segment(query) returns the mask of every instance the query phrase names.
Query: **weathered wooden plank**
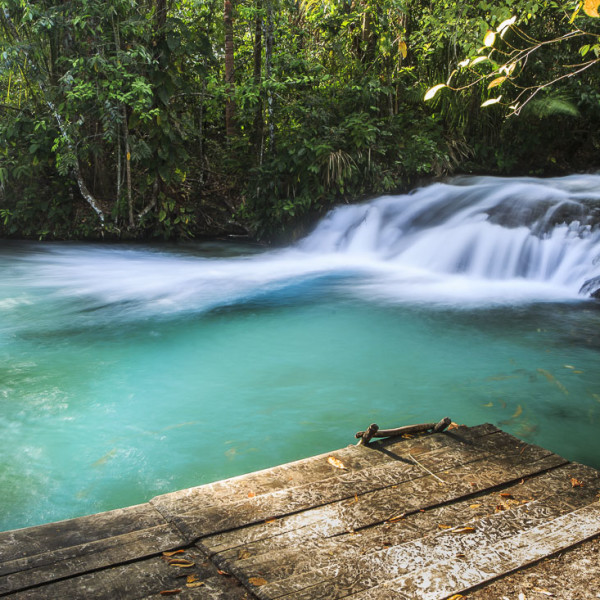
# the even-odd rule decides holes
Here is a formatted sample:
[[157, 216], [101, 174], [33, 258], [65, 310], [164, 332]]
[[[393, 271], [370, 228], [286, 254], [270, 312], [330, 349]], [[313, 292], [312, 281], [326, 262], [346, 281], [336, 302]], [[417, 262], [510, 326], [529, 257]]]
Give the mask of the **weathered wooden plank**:
[[[229, 547], [237, 547], [265, 538], [292, 532], [296, 542], [315, 536], [336, 535], [385, 521], [398, 514], [419, 510], [440, 502], [448, 502], [454, 498], [474, 493], [526, 475], [562, 464], [567, 461], [541, 448], [525, 445], [521, 442], [513, 446], [513, 437], [503, 433], [487, 437], [478, 450], [455, 454], [449, 449], [440, 450], [439, 456], [434, 453], [428, 455], [437, 461], [419, 462], [439, 477], [447, 470], [455, 469], [450, 481], [442, 482], [418, 467], [399, 462], [387, 468], [392, 474], [385, 477], [385, 486], [377, 485], [376, 481], [364, 491], [360, 484], [346, 489], [344, 497], [336, 501], [334, 491], [319, 503], [315, 496], [291, 498], [284, 492], [276, 499], [281, 501], [281, 512], [277, 513], [278, 504], [266, 504], [266, 511], [261, 504], [236, 504], [234, 514], [207, 512], [200, 515], [178, 515], [174, 519], [180, 529], [188, 528], [193, 531], [210, 531], [211, 527], [231, 528], [240, 521], [246, 524], [255, 523], [257, 527], [236, 530], [232, 535], [212, 535], [202, 540], [203, 547], [210, 553], [219, 552]], [[477, 481], [465, 481], [461, 468], [466, 465]], [[294, 507], [300, 514], [286, 517], [285, 512], [291, 513], [290, 507]], [[260, 519], [270, 521], [277, 516], [276, 523], [257, 523]], [[300, 512], [304, 508], [311, 509], [310, 514]], [[355, 502], [359, 496], [362, 502]]]
[[548, 598], [552, 600], [600, 599], [600, 579], [599, 574], [600, 552], [600, 537], [596, 537], [557, 555], [545, 559], [527, 568], [519, 570], [493, 581], [476, 590], [469, 590], [468, 600], [498, 600], [504, 598], [516, 599], [523, 596], [530, 600]]
[[[347, 540], [340, 540], [337, 548], [334, 543], [324, 547], [326, 555], [321, 554], [321, 561], [316, 551], [304, 556], [302, 551], [294, 553], [278, 553], [282, 565], [293, 563], [304, 573], [265, 585], [256, 593], [262, 598], [292, 598], [296, 600], [337, 599], [381, 584], [402, 574], [455, 557], [465, 555], [474, 550], [482, 551], [498, 542], [572, 511], [573, 505], [580, 508], [594, 502], [599, 487], [591, 480], [586, 488], [573, 489], [569, 480], [574, 472], [564, 469], [562, 490], [557, 489], [554, 494], [523, 504], [476, 519], [469, 519], [447, 530], [423, 531], [423, 536], [408, 542], [395, 538], [400, 542], [396, 545], [391, 544], [393, 532], [388, 533], [390, 546], [369, 552], [367, 543], [361, 552], [347, 552]], [[244, 562], [243, 568], [250, 578], [259, 571], [268, 582], [275, 577], [286, 577], [271, 564], [250, 559]], [[499, 502], [498, 494], [494, 494], [495, 500]]]
[[434, 451], [447, 447], [459, 447], [468, 448], [481, 438], [500, 431], [492, 425], [486, 424], [469, 428], [462, 427], [442, 435], [426, 435], [404, 440], [393, 439], [376, 442], [367, 447], [353, 445], [342, 449], [260, 471], [156, 497], [150, 503], [164, 514], [184, 514], [201, 506], [206, 508], [226, 506], [247, 500], [249, 496], [256, 498], [284, 489], [290, 490], [339, 477], [339, 470], [328, 462], [327, 458], [333, 455], [344, 464], [348, 472], [362, 471], [393, 463], [398, 460], [406, 460], [406, 454], [411, 451], [416, 456], [424, 452]]
[[[147, 598], [162, 598], [161, 592], [171, 590], [181, 590], [173, 597], [182, 598], [193, 598], [201, 600], [249, 600], [255, 597], [242, 587], [234, 578], [218, 574], [216, 569], [198, 549], [192, 549], [181, 555], [194, 564], [189, 568], [183, 568], [172, 565], [163, 557], [155, 557], [67, 579], [56, 581], [51, 584], [25, 590], [6, 596], [8, 600], [114, 600], [119, 598], [129, 600], [141, 600]], [[188, 583], [188, 576], [194, 580]]]
[[[185, 533], [190, 541], [215, 533], [262, 521], [268, 520], [308, 509], [409, 482], [419, 482], [431, 472], [441, 472], [459, 465], [482, 460], [494, 455], [497, 462], [497, 456], [510, 456], [519, 463], [530, 461], [538, 457], [551, 455], [549, 451], [533, 446], [529, 446], [507, 434], [499, 433], [485, 437], [485, 441], [472, 448], [468, 445], [464, 446], [459, 437], [450, 437], [445, 434], [436, 435], [446, 439], [447, 445], [420, 456], [418, 463], [411, 451], [415, 445], [404, 446], [404, 455], [397, 454], [398, 459], [371, 469], [366, 468], [356, 472], [337, 469], [339, 475], [304, 485], [289, 487], [221, 506], [206, 506], [197, 502], [187, 506], [187, 512], [170, 503], [155, 505]], [[435, 436], [419, 439], [419, 444]], [[423, 459], [426, 455], [428, 459], [426, 467]]]
[[181, 535], [172, 525], [166, 524], [121, 535], [117, 535], [96, 541], [54, 550], [50, 552], [17, 559], [4, 565], [8, 573], [0, 578], [0, 594], [8, 593], [34, 586], [54, 580], [72, 576], [155, 555], [163, 551], [183, 545]]
[[497, 577], [523, 567], [600, 534], [600, 503], [596, 502], [517, 534], [492, 545], [474, 549], [461, 557], [437, 562], [431, 566], [418, 570], [352, 596], [353, 600], [387, 600], [391, 597], [410, 598], [417, 600], [441, 600], [453, 594], [466, 592], [472, 588]]
[[[554, 517], [594, 501], [597, 490], [600, 486], [598, 472], [582, 465], [568, 465], [563, 468], [547, 472], [526, 482], [503, 489], [504, 497], [497, 492], [434, 508], [424, 513], [418, 512], [397, 522], [374, 526], [359, 533], [304, 540], [302, 544], [293, 543], [283, 535], [222, 552], [221, 557], [230, 562], [222, 564], [249, 577], [254, 573], [260, 573], [263, 578], [270, 582], [300, 575], [312, 571], [321, 573], [321, 582], [327, 582], [327, 570], [335, 569], [335, 578], [339, 580], [344, 569], [349, 568], [350, 578], [356, 577], [358, 563], [365, 560], [365, 555], [376, 553], [407, 542], [440, 532], [440, 527], [458, 527], [488, 516], [499, 510], [519, 506], [523, 503], [538, 503], [528, 516], [532, 524], [537, 519]], [[585, 488], [574, 488], [571, 484], [571, 477], [586, 481]], [[331, 591], [321, 597], [336, 597]], [[385, 576], [385, 569], [378, 569], [378, 574]]]
[[94, 541], [143, 529], [155, 527], [166, 523], [161, 514], [147, 503], [88, 516], [28, 528], [9, 531], [0, 533], [0, 573], [5, 573], [1, 564], [24, 557], [29, 557], [41, 554], [47, 554], [55, 550], [80, 545]]

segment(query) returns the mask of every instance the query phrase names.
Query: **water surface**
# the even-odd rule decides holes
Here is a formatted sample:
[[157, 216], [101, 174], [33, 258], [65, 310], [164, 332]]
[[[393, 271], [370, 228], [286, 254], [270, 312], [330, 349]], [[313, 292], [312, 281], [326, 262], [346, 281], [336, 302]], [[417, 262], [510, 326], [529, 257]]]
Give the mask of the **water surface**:
[[[153, 246], [59, 243], [1, 243], [0, 248], [0, 529], [12, 529], [143, 502], [158, 494], [278, 464], [354, 443], [354, 433], [374, 421], [384, 428], [450, 417], [469, 426], [487, 421], [572, 459], [600, 468], [600, 377], [598, 370], [600, 314], [597, 303], [578, 294], [583, 281], [598, 275], [599, 235], [586, 219], [600, 195], [600, 177], [587, 176], [548, 181], [479, 179], [434, 186], [407, 196], [381, 198], [369, 204], [343, 207], [329, 215], [310, 237], [291, 248], [272, 251], [223, 243]], [[565, 202], [582, 207], [580, 213], [564, 210]]]

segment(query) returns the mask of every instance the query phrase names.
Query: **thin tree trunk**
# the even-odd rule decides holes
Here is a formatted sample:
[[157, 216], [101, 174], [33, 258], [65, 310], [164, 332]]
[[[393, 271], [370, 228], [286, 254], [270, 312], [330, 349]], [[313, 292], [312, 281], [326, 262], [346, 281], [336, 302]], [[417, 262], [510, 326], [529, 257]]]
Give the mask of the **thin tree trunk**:
[[131, 157], [129, 141], [127, 111], [126, 106], [123, 106], [124, 130], [124, 138], [126, 166], [126, 174], [127, 194], [128, 206], [129, 228], [133, 229], [135, 226], [133, 208], [132, 189], [131, 166]]
[[[265, 65], [266, 77], [269, 81], [272, 76], [272, 59], [274, 42], [273, 25], [273, 16], [272, 1], [268, 0], [267, 7], [267, 17], [265, 53]], [[274, 121], [273, 96], [271, 90], [269, 90], [267, 95], [268, 109], [269, 143], [270, 152], [274, 154], [275, 148]]]
[[[262, 78], [262, 34], [263, 20], [261, 12], [262, 10], [262, 0], [258, 0], [256, 5], [257, 13], [255, 21], [254, 51], [253, 78], [254, 85], [259, 89]], [[264, 130], [264, 121], [262, 96], [259, 92], [257, 104], [255, 111], [253, 134], [254, 139], [253, 148], [258, 164], [262, 164], [262, 145]]]
[[227, 97], [225, 110], [226, 128], [226, 135], [229, 137], [234, 136], [236, 132], [235, 121], [235, 115], [236, 109], [233, 97], [235, 89], [234, 86], [234, 48], [233, 25], [233, 0], [224, 0], [224, 19], [225, 41], [225, 80]]

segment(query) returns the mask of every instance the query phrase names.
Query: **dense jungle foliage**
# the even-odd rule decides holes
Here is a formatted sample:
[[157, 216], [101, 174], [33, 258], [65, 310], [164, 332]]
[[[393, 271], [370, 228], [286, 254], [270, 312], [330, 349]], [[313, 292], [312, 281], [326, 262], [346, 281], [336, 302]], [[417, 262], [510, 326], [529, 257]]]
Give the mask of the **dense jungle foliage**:
[[[0, 23], [0, 235], [46, 239], [117, 237], [171, 239], [204, 235], [249, 235], [266, 239], [292, 235], [333, 204], [406, 188], [451, 173], [556, 174], [597, 168], [600, 143], [600, 84], [597, 2], [586, 0], [585, 10], [575, 14], [579, 3], [548, 0], [430, 0], [45, 0], [1, 0]], [[447, 80], [462, 92], [441, 88], [432, 100], [423, 101], [426, 90]], [[498, 34], [500, 45], [485, 35], [512, 17], [517, 19]], [[530, 94], [512, 117], [511, 99]], [[518, 50], [524, 52], [508, 67], [507, 57]], [[500, 89], [506, 99], [491, 106], [480, 105], [497, 100]]]

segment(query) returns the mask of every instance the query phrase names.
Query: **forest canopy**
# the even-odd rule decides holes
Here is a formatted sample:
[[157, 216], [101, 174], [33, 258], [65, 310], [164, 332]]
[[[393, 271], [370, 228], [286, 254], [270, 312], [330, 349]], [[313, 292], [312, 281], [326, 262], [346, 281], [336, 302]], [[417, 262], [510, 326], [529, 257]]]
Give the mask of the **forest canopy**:
[[[245, 235], [273, 239], [285, 232], [288, 238], [334, 204], [399, 190], [454, 173], [475, 173], [552, 175], [597, 168], [600, 143], [600, 85], [597, 1], [503, 0], [496, 2], [365, 0], [2, 0], [0, 18], [0, 235], [41, 239], [94, 238], [183, 238], [201, 235]], [[523, 89], [536, 91], [516, 112], [514, 107]], [[425, 93], [437, 84], [438, 91], [426, 102]], [[518, 50], [536, 46], [535, 52], [517, 56]], [[494, 102], [501, 90], [506, 100]]]

